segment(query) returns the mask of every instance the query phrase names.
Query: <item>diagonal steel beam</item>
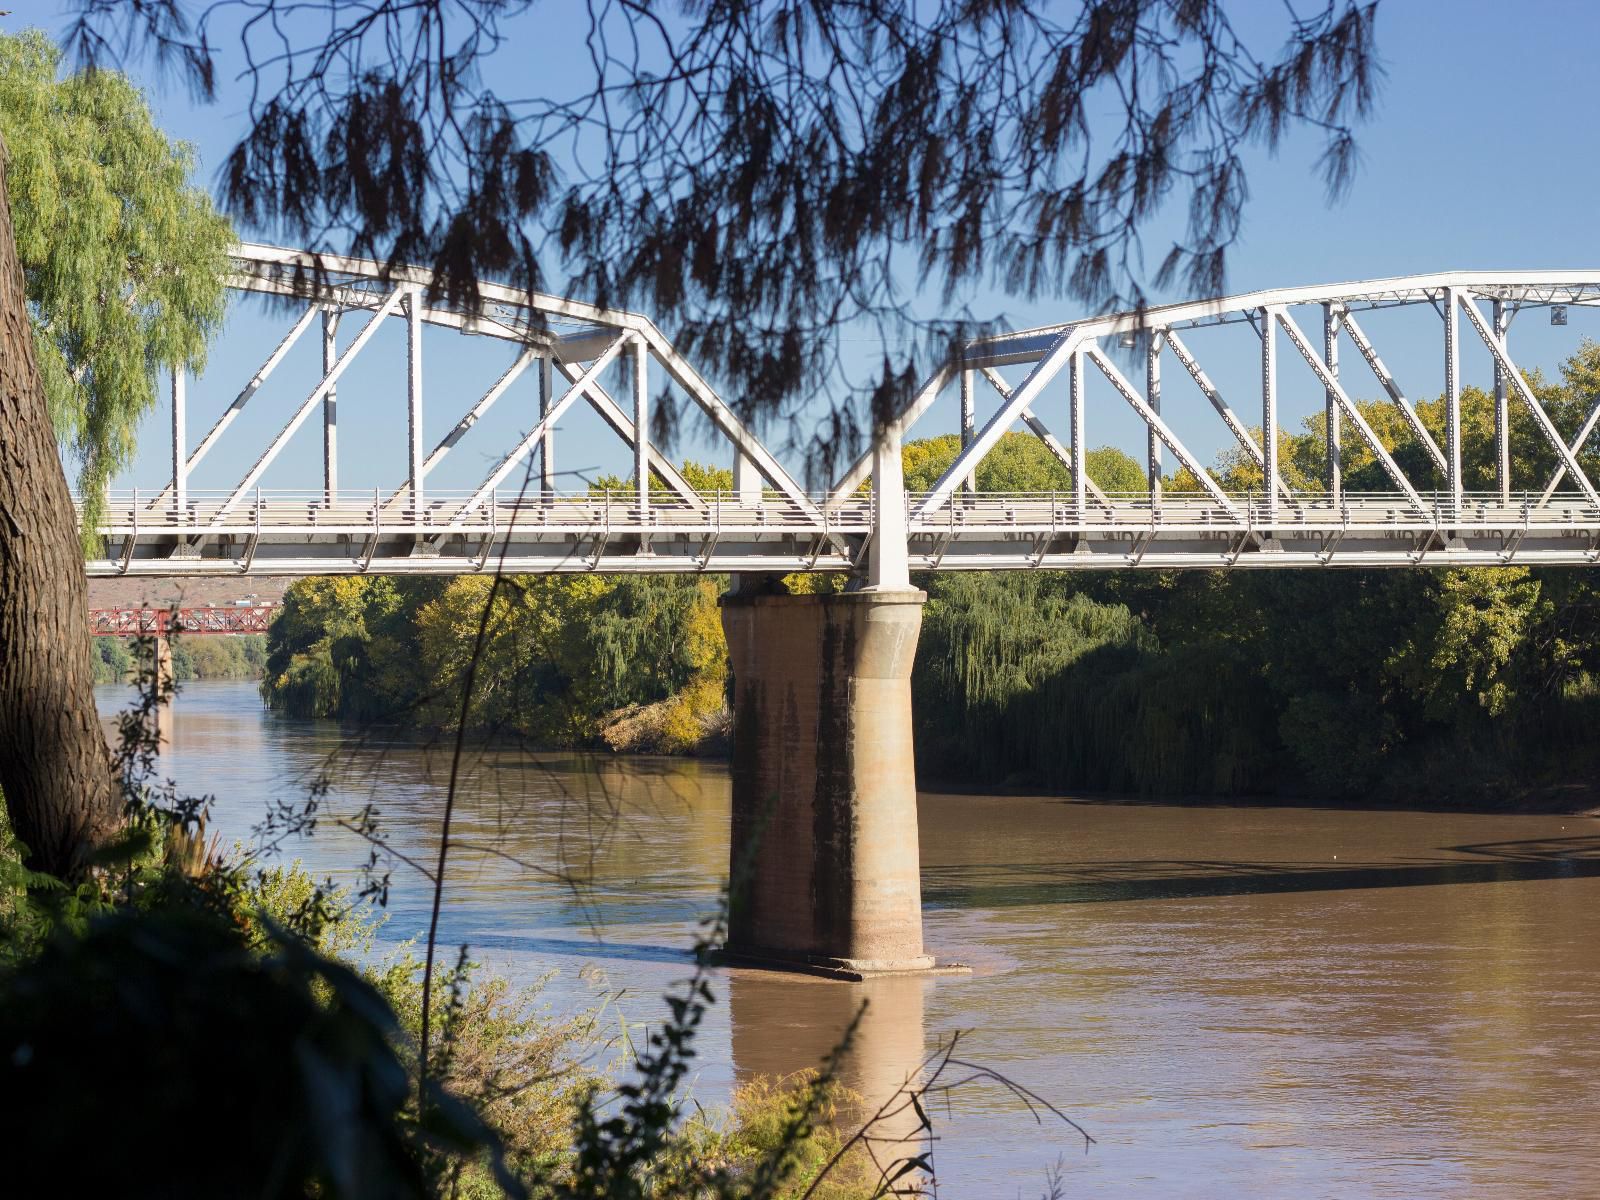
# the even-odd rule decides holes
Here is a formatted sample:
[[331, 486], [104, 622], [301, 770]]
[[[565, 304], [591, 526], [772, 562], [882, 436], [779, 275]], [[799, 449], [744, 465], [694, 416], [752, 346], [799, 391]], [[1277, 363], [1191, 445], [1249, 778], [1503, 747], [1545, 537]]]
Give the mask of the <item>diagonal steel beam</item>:
[[[949, 364], [944, 364], [930, 376], [896, 417], [895, 422], [901, 438], [926, 413], [955, 373]], [[831, 506], [849, 497], [871, 475], [874, 449], [870, 444], [831, 488], [828, 501]]]
[[[1463, 292], [1458, 294], [1460, 306], [1534, 417], [1536, 423], [1562, 463], [1541, 496], [1541, 503], [1547, 501], [1565, 473], [1569, 473], [1592, 505], [1600, 509], [1600, 501], [1593, 484], [1576, 460], [1575, 453], [1588, 433], [1583, 431], [1574, 447], [1569, 447], [1529, 387], [1520, 370], [1511, 358], [1503, 340], [1495, 334], [1473, 300]], [[1584, 424], [1592, 429], [1588, 421]]]
[[1089, 358], [1155, 434], [1191, 472], [1216, 503], [1238, 520], [1242, 515], [1234, 503], [1164, 421], [1151, 407], [1095, 342], [1090, 342], [1086, 349]]
[[1338, 380], [1330, 371], [1286, 309], [1276, 308], [1274, 314], [1296, 348], [1311, 367], [1327, 394], [1332, 395], [1385, 470], [1413, 505], [1426, 512], [1427, 506], [1402, 472]]
[[[1162, 330], [1168, 346], [1222, 419], [1241, 446], [1256, 466], [1264, 469], [1264, 454], [1251, 432], [1222, 397], [1219, 390], [1175, 331], [1169, 329]], [[1293, 494], [1280, 477], [1277, 482], [1280, 493], [1286, 498], [1293, 500]]]
[[[1033, 412], [1030, 406], [1021, 410], [1021, 418], [1058, 461], [1071, 472], [1073, 464], [1072, 454]], [[1011, 391], [1003, 377], [992, 367], [983, 367], [982, 374], [1004, 401], [1009, 398]], [[1108, 498], [1102, 489], [1090, 479], [1086, 478], [1085, 483], [1087, 491], [1103, 504], [1109, 505]]]
[[[1591, 404], [1591, 405], [1573, 441], [1568, 444], [1568, 449], [1574, 457], [1579, 453], [1600, 421], [1600, 395]], [[1564, 465], [1557, 468], [1541, 494], [1540, 505], [1548, 502], [1566, 473], [1566, 469]], [[1502, 497], [1509, 497], [1509, 484], [1501, 487]], [[1509, 503], [1504, 498], [1502, 503]]]
[[[482, 396], [429, 454], [421, 465], [421, 474], [425, 477], [509, 388], [514, 381], [539, 357], [538, 349], [526, 347], [491, 388]], [[390, 498], [391, 502], [403, 488], [403, 484]]]
[[670, 376], [710, 418], [717, 430], [754, 464], [761, 474], [797, 508], [822, 523], [822, 511], [786, 470], [730, 408], [654, 326], [645, 321], [639, 332], [658, 362]]
[[1441, 473], [1448, 473], [1447, 461], [1444, 454], [1378, 354], [1373, 344], [1365, 334], [1352, 313], [1345, 311], [1342, 315], [1342, 325], [1382, 387], [1399, 409], [1415, 437], [1419, 440]]
[[[592, 383], [585, 389], [585, 398], [612, 430], [632, 448], [636, 446], [634, 422], [598, 383]], [[651, 470], [685, 503], [701, 511], [706, 510], [706, 501], [691, 487], [671, 461], [646, 442], [646, 449]], [[581, 367], [558, 357], [554, 359], [554, 365], [570, 382], [576, 382], [582, 375]]]
[[[188, 457], [184, 473], [189, 474], [204, 457], [293, 346], [323, 308], [318, 304], [312, 304], [306, 310], [205, 436]], [[154, 507], [165, 501], [173, 493], [170, 482], [149, 506]]]
[[623, 334], [615, 339], [589, 366], [550, 407], [548, 411], [485, 478], [468, 501], [450, 519], [448, 524], [455, 524], [490, 496], [515, 466], [543, 437], [546, 431], [621, 352], [629, 339], [629, 335]]
[[[1028, 375], [978, 433], [969, 446], [962, 450], [911, 515], [913, 519], [921, 519], [944, 505], [959, 484], [993, 448], [1022, 410], [1032, 404], [1047, 383], [1055, 377], [1081, 343], [1082, 337], [1074, 328], [1059, 334], [1049, 349], [1036, 363]], [[940, 374], [948, 378], [948, 365]]]
[[257, 484], [262, 475], [314, 408], [323, 401], [327, 393], [376, 332], [384, 319], [398, 307], [408, 288], [403, 285], [394, 290], [374, 313], [369, 321], [262, 454], [233, 491], [215, 512], [213, 523], [218, 521], [235, 507], [249, 490]]

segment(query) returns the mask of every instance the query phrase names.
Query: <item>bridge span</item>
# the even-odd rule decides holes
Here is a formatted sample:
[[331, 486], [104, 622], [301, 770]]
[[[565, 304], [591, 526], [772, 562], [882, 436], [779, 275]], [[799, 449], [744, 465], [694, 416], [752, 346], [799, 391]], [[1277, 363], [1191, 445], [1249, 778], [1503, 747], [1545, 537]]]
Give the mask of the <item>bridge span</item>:
[[[109, 495], [101, 527], [109, 555], [88, 565], [92, 574], [143, 576], [381, 574], [550, 573], [861, 572], [876, 528], [872, 497], [809, 496], [809, 505], [784, 497], [705, 493], [696, 504], [659, 496], [642, 515], [630, 494], [610, 493], [532, 497], [498, 494], [468, 506], [469, 495], [432, 495], [420, 513], [373, 493], [257, 493], [244, 505], [224, 512], [224, 494], [190, 494], [186, 507], [154, 506], [130, 492]], [[1168, 493], [1153, 503], [1146, 494], [1098, 495], [1081, 508], [1061, 493], [954, 495], [929, 512], [924, 494], [904, 496], [907, 571], [1160, 568], [1183, 569], [1544, 565], [1588, 565], [1600, 560], [1600, 511], [1577, 494], [1561, 491], [1542, 503], [1536, 494], [1463, 493], [1456, 515], [1436, 496], [1419, 501], [1400, 493], [1347, 493], [1340, 499], [1300, 494], [1271, 507], [1259, 494], [1224, 494], [1226, 509], [1210, 496]]]
[[[1580, 459], [1600, 417], [1599, 396], [1576, 429], [1559, 429], [1511, 355], [1510, 328], [1520, 313], [1600, 305], [1600, 271], [1454, 272], [1207, 299], [979, 338], [937, 368], [828, 490], [809, 493], [647, 317], [484, 282], [470, 301], [431, 300], [426, 270], [248, 244], [235, 250], [233, 286], [302, 306], [290, 329], [191, 450], [185, 378], [172, 380], [172, 473], [163, 488], [106, 497], [91, 575], [545, 572], [719, 572], [736, 579], [722, 606], [735, 682], [729, 949], [733, 957], [850, 976], [933, 968], [923, 946], [909, 675], [925, 596], [911, 585], [912, 570], [1408, 567], [1594, 563], [1600, 559], [1600, 495]], [[337, 390], [382, 325], [404, 321], [406, 458], [391, 486], [357, 491], [341, 484]], [[319, 324], [322, 373], [236, 483], [215, 493], [191, 490], [190, 477], [296, 343]], [[425, 442], [421, 328], [429, 323], [504, 345], [505, 372], [479, 397], [435, 385], [432, 397], [466, 405], [441, 441]], [[578, 402], [590, 406], [631, 451], [633, 474], [625, 492], [561, 495], [555, 487], [558, 419]], [[733, 491], [703, 496], [650, 440], [652, 388], [665, 383], [702, 416], [732, 455]], [[1444, 370], [1445, 437], [1436, 440], [1383, 358], [1373, 332], [1391, 308], [1422, 311]], [[426, 477], [526, 373], [534, 379], [538, 419], [485, 456], [496, 464], [467, 492], [434, 491]], [[1088, 427], [1106, 404], [1130, 411], [1145, 430], [1146, 488], [1135, 495], [1103, 493], [1087, 474]], [[1053, 495], [978, 494], [974, 471], [1013, 426], [1035, 435], [1064, 470], [1068, 487]], [[1324, 475], [1315, 488], [1290, 488], [1280, 462], [1280, 385], [1291, 370], [1321, 403]], [[1494, 376], [1492, 490], [1470, 491], [1463, 459], [1462, 352], [1480, 343]], [[1180, 371], [1191, 403], [1211, 411], [1263, 482], [1255, 495], [1229, 492], [1174, 429]], [[907, 493], [900, 447], [946, 390], [959, 392], [960, 453], [927, 493]], [[320, 414], [322, 486], [309, 494], [268, 490], [264, 477], [312, 415]], [[1241, 336], [1260, 368], [1246, 408], [1225, 398], [1201, 354], [1215, 330]], [[1409, 476], [1355, 403], [1351, 364], [1392, 407], [1429, 479]], [[1512, 413], [1547, 447], [1552, 470], [1541, 478], [1512, 479]], [[788, 595], [772, 581], [794, 571], [849, 571], [853, 587], [836, 595]], [[1383, 494], [1345, 486], [1345, 445], [1361, 445], [1385, 478]], [[1168, 454], [1193, 489], [1177, 492], [1165, 470]]]

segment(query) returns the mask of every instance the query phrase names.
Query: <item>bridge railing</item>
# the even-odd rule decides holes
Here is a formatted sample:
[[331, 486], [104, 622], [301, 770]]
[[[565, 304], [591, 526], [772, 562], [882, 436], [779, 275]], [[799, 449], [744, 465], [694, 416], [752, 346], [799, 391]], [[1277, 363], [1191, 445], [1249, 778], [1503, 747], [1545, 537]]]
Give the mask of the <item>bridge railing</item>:
[[[471, 505], [469, 493], [430, 492], [419, 510], [403, 492], [261, 490], [230, 508], [226, 492], [191, 492], [182, 506], [167, 496], [134, 490], [107, 495], [99, 530], [109, 537], [268, 533], [275, 531], [352, 535], [391, 533], [502, 535], [518, 530], [652, 530], [701, 534], [783, 532], [865, 534], [873, 525], [871, 495], [857, 494], [838, 501], [819, 493], [798, 501], [771, 490], [755, 495], [707, 491], [694, 502], [669, 494], [653, 494], [642, 512], [635, 490], [551, 495], [503, 492]], [[1497, 492], [1465, 493], [1456, 512], [1446, 496], [1424, 496], [1421, 507], [1399, 492], [1346, 492], [1337, 500], [1316, 493], [1281, 495], [1273, 502], [1259, 492], [1228, 493], [1232, 511], [1204, 492], [1139, 492], [1087, 497], [1080, 508], [1066, 492], [956, 494], [925, 515], [916, 514], [925, 493], [906, 493], [909, 531], [1025, 531], [1157, 528], [1238, 529], [1340, 528], [1385, 526], [1413, 530], [1471, 525], [1486, 528], [1588, 526], [1600, 522], [1600, 510], [1576, 492], [1558, 492], [1542, 504], [1535, 493], [1513, 495], [1506, 504]]]

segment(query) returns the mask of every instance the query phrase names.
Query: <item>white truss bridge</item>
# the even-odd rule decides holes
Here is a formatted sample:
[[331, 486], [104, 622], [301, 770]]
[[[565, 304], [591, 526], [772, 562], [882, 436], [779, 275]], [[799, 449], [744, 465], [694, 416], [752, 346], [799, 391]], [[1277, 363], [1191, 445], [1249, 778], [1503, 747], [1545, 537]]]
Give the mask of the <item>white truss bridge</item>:
[[[105, 552], [87, 563], [90, 575], [139, 575], [532, 572], [856, 572], [868, 587], [901, 588], [913, 570], [1364, 567], [1595, 563], [1600, 560], [1600, 496], [1576, 458], [1600, 421], [1600, 398], [1571, 436], [1557, 429], [1508, 352], [1508, 326], [1521, 309], [1600, 304], [1600, 271], [1449, 273], [1322, 287], [1284, 289], [1125, 313], [977, 341], [934, 373], [877, 441], [825, 492], [808, 493], [647, 318], [485, 283], [476, 310], [427, 302], [428, 272], [350, 259], [311, 260], [299, 251], [245, 244], [234, 252], [234, 288], [304, 301], [306, 308], [217, 422], [190, 449], [184, 377], [173, 379], [172, 475], [162, 489], [108, 494], [99, 530]], [[340, 488], [336, 390], [383, 321], [406, 322], [408, 478], [392, 491]], [[292, 347], [316, 323], [322, 328], [323, 375], [233, 488], [193, 491], [187, 480]], [[424, 323], [511, 343], [512, 364], [482, 397], [445, 397], [465, 410], [449, 434], [431, 449], [423, 442], [420, 331]], [[1366, 311], [1408, 305], [1434, 309], [1445, 374], [1446, 438], [1437, 444], [1360, 323]], [[664, 371], [732, 448], [735, 489], [698, 494], [649, 439], [651, 372]], [[1147, 429], [1149, 487], [1138, 494], [1104, 494], [1084, 472], [1086, 372], [1097, 372]], [[1176, 361], [1271, 487], [1246, 495], [1227, 492], [1162, 418], [1162, 368]], [[556, 421], [578, 401], [590, 404], [633, 452], [634, 476], [625, 492], [561, 494], [555, 486]], [[540, 420], [520, 434], [477, 488], [452, 492], [429, 490], [426, 477], [483, 415], [530, 371], [536, 381]], [[1324, 395], [1330, 469], [1319, 492], [1291, 491], [1277, 463], [1280, 348]], [[1488, 349], [1495, 371], [1495, 491], [1469, 493], [1462, 484], [1459, 358], [1464, 330]], [[1347, 340], [1447, 485], [1422, 491], [1387, 452], [1350, 397], [1338, 357]], [[1072, 481], [1062, 493], [1013, 495], [973, 492], [973, 470], [1017, 424], [1039, 437]], [[1185, 340], [1196, 328], [1233, 323], [1252, 325], [1262, 368], [1248, 423], [1225, 400]], [[904, 491], [899, 446], [946, 388], [959, 389], [962, 452], [929, 492]], [[323, 487], [310, 493], [264, 489], [262, 477], [313, 413], [321, 413]], [[1511, 480], [1508, 445], [1513, 408], [1525, 409], [1561, 464], [1549, 479]], [[1366, 443], [1391, 484], [1385, 493], [1346, 490], [1336, 465], [1344, 439]], [[1162, 492], [1162, 465], [1167, 452], [1199, 483], [1197, 492]], [[1060, 437], [1038, 416], [1048, 385], [1061, 392], [1067, 423]], [[1130, 381], [1105, 348], [1135, 344], [1144, 378]], [[336, 333], [341, 319], [369, 317], [341, 351]], [[978, 390], [993, 390], [995, 407], [979, 426]], [[614, 399], [604, 380], [621, 373], [626, 401]], [[1315, 344], [1300, 325], [1309, 313], [1321, 324]], [[1000, 369], [1027, 370], [1013, 386]]]

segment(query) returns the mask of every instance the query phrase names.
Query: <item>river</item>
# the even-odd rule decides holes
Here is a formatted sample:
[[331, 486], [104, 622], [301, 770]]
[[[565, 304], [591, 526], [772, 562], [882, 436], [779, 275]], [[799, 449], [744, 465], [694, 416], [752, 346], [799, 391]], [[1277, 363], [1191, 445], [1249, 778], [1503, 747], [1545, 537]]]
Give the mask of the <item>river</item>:
[[[1066, 798], [921, 794], [920, 811], [927, 944], [934, 953], [971, 964], [971, 975], [847, 984], [752, 971], [718, 971], [693, 1094], [720, 1102], [738, 1079], [814, 1066], [863, 1000], [870, 1001], [849, 1079], [866, 1093], [891, 1088], [943, 1039], [963, 1030], [962, 1055], [1013, 1077], [1081, 1123], [1097, 1139], [1092, 1148], [990, 1084], [963, 1090], [937, 1119], [940, 1195], [955, 1197], [1038, 1196], [1059, 1159], [1065, 1196], [1300, 1197], [1578, 1196], [1600, 1194], [1600, 821], [1593, 818], [1082, 802]], [[504, 745], [469, 751], [443, 920], [444, 941], [526, 981], [553, 971], [543, 997], [558, 1012], [611, 1003], [610, 1019], [659, 1020], [659, 993], [688, 972], [687, 949], [727, 870], [728, 778], [723, 763], [529, 753]], [[175, 702], [163, 766], [184, 793], [214, 793], [213, 829], [247, 840], [272, 802], [304, 800], [310, 781], [331, 768], [330, 817], [375, 804], [381, 828], [402, 853], [433, 858], [449, 747], [354, 739], [330, 722], [296, 721], [263, 712], [252, 682], [189, 683]], [[283, 847], [318, 875], [354, 880], [366, 846], [325, 817], [316, 835]], [[426, 928], [428, 891], [411, 871], [396, 871], [382, 940], [396, 944]], [[99, 689], [104, 715], [126, 703], [128, 688]]]

